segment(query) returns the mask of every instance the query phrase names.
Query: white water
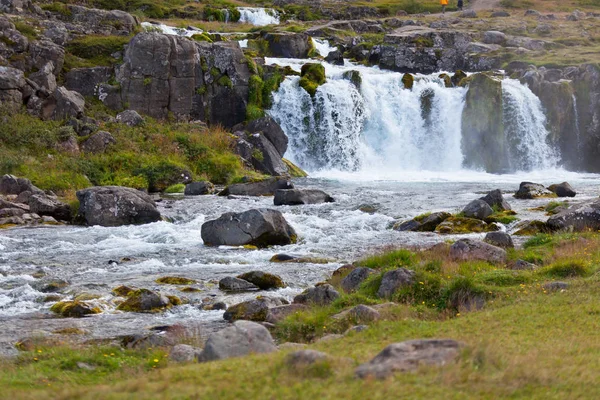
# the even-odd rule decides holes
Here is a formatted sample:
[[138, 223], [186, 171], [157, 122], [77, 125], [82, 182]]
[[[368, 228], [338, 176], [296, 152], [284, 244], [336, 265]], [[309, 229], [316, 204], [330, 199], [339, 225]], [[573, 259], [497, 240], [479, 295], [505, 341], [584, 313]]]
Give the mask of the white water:
[[[446, 88], [437, 74], [416, 76], [413, 90], [406, 90], [400, 79], [404, 74], [346, 63], [342, 68], [324, 62], [328, 82], [318, 88], [314, 100], [298, 85], [299, 77], [288, 77], [274, 96], [273, 106], [269, 113], [277, 120], [289, 137], [290, 143], [286, 156], [310, 172], [312, 176], [333, 177], [364, 177], [398, 180], [444, 180], [458, 172], [482, 175], [479, 171], [463, 171], [463, 156], [461, 148], [462, 115], [467, 88]], [[558, 154], [547, 142], [546, 120], [539, 99], [527, 87], [512, 79], [504, 79], [503, 84], [505, 132], [513, 171], [556, 170]], [[291, 66], [297, 71], [308, 60], [270, 59], [265, 62]], [[363, 82], [358, 89], [342, 74], [351, 70], [359, 71]]]
[[279, 15], [275, 10], [271, 9], [262, 8], [246, 7], [238, 7], [237, 10], [241, 13], [240, 17], [239, 22], [251, 24], [257, 26], [276, 25], [280, 23]]
[[312, 38], [313, 43], [316, 49], [322, 57], [326, 57], [332, 52], [336, 50], [337, 50], [337, 48], [330, 45], [329, 41], [324, 39]]
[[517, 80], [506, 78], [502, 82], [505, 134], [509, 147], [510, 162], [514, 170], [526, 170], [555, 168], [558, 163], [558, 154], [548, 143], [548, 132], [546, 128], [546, 119], [539, 99], [527, 86], [522, 84]]
[[146, 31], [158, 31], [170, 35], [182, 36], [187, 37], [191, 37], [196, 34], [199, 34], [203, 32], [201, 29], [197, 28], [192, 29], [184, 28], [179, 28], [170, 26], [163, 24], [156, 24], [148, 22], [142, 22], [141, 25]]
[[580, 124], [578, 111], [577, 104], [577, 99], [574, 93], [572, 96], [573, 104], [573, 108], [575, 123], [575, 128], [577, 144], [577, 150], [580, 151], [581, 149], [581, 137]]

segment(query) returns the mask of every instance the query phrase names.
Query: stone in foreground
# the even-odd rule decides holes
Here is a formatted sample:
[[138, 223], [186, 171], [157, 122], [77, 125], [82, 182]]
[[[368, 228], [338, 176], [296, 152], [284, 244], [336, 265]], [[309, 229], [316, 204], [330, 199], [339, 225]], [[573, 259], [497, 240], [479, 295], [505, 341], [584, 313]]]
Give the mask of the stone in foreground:
[[202, 352], [198, 357], [198, 361], [203, 362], [244, 356], [253, 353], [268, 353], [277, 351], [277, 348], [268, 330], [263, 326], [257, 323], [249, 321], [236, 321], [233, 325], [211, 335], [210, 335]]
[[254, 209], [239, 213], [225, 213], [215, 220], [208, 221], [202, 225], [201, 231], [201, 235], [205, 245], [213, 246], [226, 245], [234, 246], [249, 245], [254, 245], [258, 247], [267, 247], [273, 245], [284, 245], [291, 244], [296, 242], [296, 234], [294, 230], [287, 222], [280, 212], [272, 209]]
[[380, 353], [368, 363], [361, 365], [355, 370], [357, 377], [362, 378], [373, 377], [377, 379], [384, 379], [395, 373], [402, 372], [415, 371], [421, 366], [444, 366], [454, 361], [458, 356], [463, 345], [455, 340], [447, 339], [427, 339], [425, 340], [414, 340], [392, 344], [388, 346]]
[[87, 225], [116, 226], [134, 224], [144, 224], [159, 221], [161, 217], [160, 213], [156, 208], [155, 204], [147, 194], [135, 189], [116, 186], [99, 186], [81, 190], [77, 192], [77, 197], [80, 203], [79, 214]]

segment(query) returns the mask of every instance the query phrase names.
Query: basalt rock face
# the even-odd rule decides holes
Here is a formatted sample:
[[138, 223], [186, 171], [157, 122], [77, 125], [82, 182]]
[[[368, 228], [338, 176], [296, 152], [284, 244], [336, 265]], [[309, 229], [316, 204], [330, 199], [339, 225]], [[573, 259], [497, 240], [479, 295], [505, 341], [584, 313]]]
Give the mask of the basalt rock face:
[[170, 115], [183, 120], [200, 120], [229, 127], [244, 121], [248, 94], [248, 81], [250, 73], [243, 54], [237, 42], [220, 42], [216, 43], [198, 42], [185, 38], [157, 33], [140, 33], [134, 37], [127, 47], [124, 57], [124, 62], [117, 74], [117, 79], [121, 86], [121, 101], [132, 109], [156, 118], [165, 118]]

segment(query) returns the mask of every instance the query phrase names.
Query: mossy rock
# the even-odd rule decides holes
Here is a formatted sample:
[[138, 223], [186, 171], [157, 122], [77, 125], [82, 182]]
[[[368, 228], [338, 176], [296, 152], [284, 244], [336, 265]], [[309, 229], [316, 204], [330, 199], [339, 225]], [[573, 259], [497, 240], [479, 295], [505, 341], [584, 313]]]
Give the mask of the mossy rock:
[[501, 223], [506, 225], [518, 220], [518, 218], [514, 216], [518, 213], [512, 210], [506, 210], [504, 211], [496, 212], [484, 219], [485, 222], [490, 223]]
[[191, 285], [196, 283], [198, 282], [192, 279], [181, 277], [172, 277], [168, 276], [166, 277], [162, 277], [155, 280], [156, 283], [160, 284], [181, 285]]
[[117, 310], [128, 312], [159, 312], [171, 307], [173, 305], [168, 297], [158, 294], [160, 293], [153, 292], [147, 289], [139, 289], [129, 293], [126, 300], [117, 307]]
[[301, 77], [299, 85], [309, 93], [311, 97], [314, 97], [319, 86], [326, 82], [325, 72], [325, 68], [321, 64], [311, 63], [307, 63], [302, 66], [301, 71]]
[[286, 287], [286, 285], [280, 277], [276, 275], [260, 271], [253, 271], [236, 276], [237, 278], [242, 279], [253, 284], [259, 288], [263, 290], [282, 288]]
[[173, 295], [168, 295], [166, 296], [169, 300], [171, 305], [173, 306], [177, 306], [183, 304], [182, 300], [178, 297]]
[[102, 311], [97, 307], [91, 305], [81, 301], [64, 301], [54, 304], [50, 309], [51, 311], [64, 317], [71, 318], [81, 318], [87, 315], [99, 314]]
[[282, 160], [286, 166], [288, 170], [290, 177], [297, 178], [307, 177], [308, 175], [307, 173], [290, 161], [284, 158]]
[[451, 81], [454, 86], [458, 86], [465, 87], [467, 83], [466, 80], [463, 84], [463, 80], [468, 77], [467, 76], [462, 70], [457, 70], [451, 78]]
[[438, 77], [443, 80], [444, 84], [446, 88], [450, 88], [454, 86], [453, 85], [451, 78], [448, 74], [443, 73], [438, 76]]
[[551, 233], [550, 229], [545, 222], [536, 220], [530, 221], [523, 221], [516, 226], [517, 230], [512, 234], [518, 236], [532, 236], [541, 233]]
[[403, 84], [405, 89], [409, 89], [410, 90], [413, 88], [414, 84], [414, 78], [412, 74], [408, 73], [404, 74], [401, 80]]
[[74, 299], [74, 301], [86, 301], [98, 299], [102, 296], [101, 295], [90, 293], [79, 293]]
[[118, 297], [126, 297], [132, 292], [136, 290], [136, 289], [123, 285], [120, 286], [115, 288], [110, 292], [115, 296]]
[[446, 220], [436, 227], [435, 232], [442, 234], [452, 234], [475, 233], [496, 231], [499, 230], [498, 226], [494, 224], [488, 224], [483, 221], [474, 218], [456, 217], [446, 218]]
[[62, 300], [63, 296], [55, 294], [51, 294], [44, 297], [45, 298], [41, 301], [44, 303], [53, 302], [57, 302], [61, 300]]
[[190, 287], [189, 286], [187, 287], [181, 288], [178, 290], [184, 293], [194, 293], [201, 292], [202, 290], [198, 288]]
[[359, 71], [354, 70], [350, 70], [343, 73], [343, 75], [342, 75], [345, 80], [349, 80], [357, 89], [360, 89], [362, 82], [362, 78]]

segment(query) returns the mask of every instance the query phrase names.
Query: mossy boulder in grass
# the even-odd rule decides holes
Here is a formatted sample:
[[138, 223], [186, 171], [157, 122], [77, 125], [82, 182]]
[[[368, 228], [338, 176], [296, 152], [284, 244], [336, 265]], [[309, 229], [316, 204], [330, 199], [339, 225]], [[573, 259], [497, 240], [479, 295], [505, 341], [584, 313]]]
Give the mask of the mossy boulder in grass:
[[454, 260], [462, 261], [469, 260], [475, 260], [486, 261], [492, 263], [504, 263], [506, 260], [507, 254], [505, 250], [499, 247], [480, 241], [469, 239], [461, 239], [450, 247], [450, 257]]
[[165, 276], [167, 277], [162, 277], [155, 280], [155, 282], [159, 284], [180, 285], [191, 285], [197, 283], [195, 280], [183, 277], [179, 277]]
[[341, 295], [331, 285], [327, 284], [321, 284], [308, 289], [294, 298], [293, 303], [298, 304], [317, 305], [322, 306], [330, 304], [337, 299]]
[[282, 288], [288, 286], [285, 284], [280, 276], [268, 273], [261, 271], [252, 271], [237, 276], [237, 278], [242, 279], [251, 283], [259, 288], [263, 290]]
[[493, 232], [487, 233], [484, 239], [484, 242], [499, 247], [507, 249], [508, 248], [514, 248], [514, 244], [511, 236], [505, 232], [501, 232], [497, 231], [498, 232]]
[[525, 220], [527, 221], [522, 221], [518, 223], [515, 227], [516, 231], [512, 235], [521, 236], [530, 236], [535, 235], [539, 233], [551, 233], [551, 228], [545, 222], [536, 220]]
[[377, 296], [380, 298], [389, 298], [393, 296], [395, 292], [399, 290], [401, 287], [408, 286], [412, 285], [414, 282], [415, 272], [411, 270], [404, 268], [400, 268], [385, 272], [382, 278], [380, 286], [377, 292]]
[[301, 78], [299, 82], [300, 87], [304, 89], [313, 97], [314, 97], [319, 86], [326, 82], [325, 69], [323, 65], [314, 63], [307, 63], [302, 66], [301, 71]]
[[403, 84], [405, 89], [409, 89], [410, 91], [413, 87], [414, 85], [414, 78], [412, 74], [407, 73], [405, 74], [404, 74], [401, 80]]
[[546, 224], [547, 228], [554, 231], [580, 232], [593, 231], [600, 231], [600, 200], [596, 200], [571, 207], [549, 218]]
[[372, 274], [375, 273], [375, 270], [365, 267], [361, 267], [355, 268], [354, 267], [341, 281], [340, 285], [346, 293], [350, 293], [358, 289], [361, 284]]
[[229, 307], [222, 317], [227, 321], [248, 320], [261, 322], [266, 320], [269, 308], [284, 305], [288, 303], [284, 299], [264, 296], [262, 296], [256, 299], [243, 302]]
[[239, 213], [226, 213], [217, 219], [205, 222], [202, 226], [201, 231], [202, 238], [205, 245], [213, 246], [226, 245], [239, 246], [251, 244], [261, 248], [273, 245], [285, 245], [295, 243], [297, 239], [296, 232], [287, 222], [283, 216], [279, 211], [268, 209], [254, 209]]
[[54, 304], [50, 309], [51, 311], [64, 317], [71, 318], [80, 318], [88, 315], [97, 314], [101, 312], [99, 308], [89, 304], [83, 301], [65, 301]]
[[494, 224], [488, 224], [481, 220], [472, 218], [459, 217], [455, 217], [446, 218], [446, 220], [436, 227], [435, 232], [442, 234], [454, 234], [471, 233], [490, 232], [499, 230], [498, 226]]
[[146, 289], [138, 289], [128, 293], [126, 301], [125, 301], [116, 308], [121, 311], [132, 312], [156, 312], [161, 311], [170, 307], [173, 305], [168, 297]]

